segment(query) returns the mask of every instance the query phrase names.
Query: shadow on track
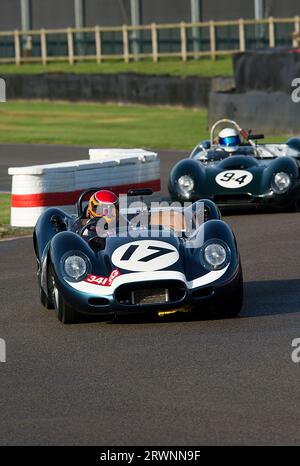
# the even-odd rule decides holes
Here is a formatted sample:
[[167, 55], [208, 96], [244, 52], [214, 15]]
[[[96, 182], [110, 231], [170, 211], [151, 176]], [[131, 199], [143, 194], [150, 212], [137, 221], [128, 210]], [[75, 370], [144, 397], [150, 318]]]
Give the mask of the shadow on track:
[[[244, 305], [240, 315], [236, 319], [277, 315], [281, 315], [300, 312], [300, 279], [292, 280], [281, 280], [246, 282], [244, 285]], [[163, 323], [180, 322], [203, 321], [209, 321], [216, 320], [209, 308], [198, 309], [199, 311], [190, 313], [184, 312], [159, 317], [155, 315], [144, 314], [126, 315], [118, 318], [106, 324], [116, 324]], [[98, 317], [82, 316], [81, 323], [101, 322], [105, 322], [105, 319]]]
[[241, 317], [253, 317], [279, 315], [294, 313], [300, 312], [300, 279], [293, 279], [289, 280], [277, 280], [246, 282], [244, 285], [244, 305], [241, 313]]

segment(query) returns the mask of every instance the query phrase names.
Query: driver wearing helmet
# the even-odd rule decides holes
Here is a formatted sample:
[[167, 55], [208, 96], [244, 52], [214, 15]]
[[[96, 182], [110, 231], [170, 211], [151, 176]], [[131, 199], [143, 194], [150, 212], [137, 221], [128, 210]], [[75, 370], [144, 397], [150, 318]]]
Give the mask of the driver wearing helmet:
[[236, 152], [241, 144], [241, 142], [239, 134], [237, 130], [233, 128], [225, 128], [219, 133], [218, 138], [218, 143], [220, 148], [229, 153], [231, 153]]
[[99, 190], [92, 195], [89, 201], [86, 214], [87, 218], [103, 218], [107, 224], [112, 223], [110, 222], [115, 221], [117, 216], [118, 198], [114, 192], [107, 190]]
[[[104, 230], [108, 236], [108, 230], [113, 228], [117, 220], [118, 208], [118, 198], [116, 194], [108, 190], [99, 190], [90, 197], [86, 211], [85, 217], [79, 221], [79, 226], [74, 230], [83, 231], [83, 236], [91, 236], [96, 235], [97, 231]], [[97, 220], [101, 221], [103, 218], [103, 222], [99, 223]], [[111, 228], [109, 228], [109, 224], [111, 224]]]

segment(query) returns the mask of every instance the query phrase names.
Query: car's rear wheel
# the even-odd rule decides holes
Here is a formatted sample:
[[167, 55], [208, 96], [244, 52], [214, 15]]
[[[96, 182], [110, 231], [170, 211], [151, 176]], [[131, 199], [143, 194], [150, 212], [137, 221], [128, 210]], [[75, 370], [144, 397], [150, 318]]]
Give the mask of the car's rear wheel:
[[75, 309], [68, 305], [61, 295], [58, 289], [56, 284], [56, 280], [53, 272], [52, 267], [50, 267], [49, 274], [49, 292], [51, 296], [52, 301], [58, 317], [59, 321], [65, 324], [73, 324], [79, 322], [79, 313]]

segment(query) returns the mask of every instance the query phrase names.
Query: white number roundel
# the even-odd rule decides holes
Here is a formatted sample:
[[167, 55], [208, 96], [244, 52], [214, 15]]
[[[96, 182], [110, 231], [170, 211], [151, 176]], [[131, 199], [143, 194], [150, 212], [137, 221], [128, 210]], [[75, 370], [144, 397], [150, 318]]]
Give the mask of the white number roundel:
[[247, 185], [252, 181], [253, 177], [252, 173], [249, 172], [245, 170], [225, 170], [227, 171], [223, 171], [217, 175], [215, 179], [217, 184], [218, 184], [223, 187], [231, 189], [234, 189], [243, 187]]
[[111, 260], [114, 265], [125, 270], [137, 272], [144, 272], [162, 270], [172, 265], [177, 262], [179, 258], [179, 254], [176, 248], [172, 245], [161, 241], [151, 240], [142, 240], [138, 241], [127, 243], [119, 247], [113, 252]]

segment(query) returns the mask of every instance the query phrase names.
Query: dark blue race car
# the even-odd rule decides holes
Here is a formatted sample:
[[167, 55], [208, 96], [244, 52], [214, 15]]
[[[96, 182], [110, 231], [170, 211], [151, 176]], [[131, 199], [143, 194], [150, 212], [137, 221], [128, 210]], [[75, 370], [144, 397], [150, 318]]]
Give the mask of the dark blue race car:
[[[57, 208], [50, 208], [41, 215], [37, 223], [33, 237], [38, 270], [38, 280], [41, 303], [47, 308], [56, 310], [59, 320], [65, 323], [73, 323], [78, 320], [80, 313], [103, 316], [109, 320], [117, 315], [147, 312], [152, 313], [176, 311], [181, 308], [195, 310], [201, 314], [207, 307], [211, 310], [211, 315], [225, 317], [236, 316], [241, 310], [243, 298], [243, 283], [240, 259], [234, 234], [229, 226], [221, 220], [219, 209], [209, 200], [193, 204], [184, 211], [174, 211], [167, 222], [162, 216], [162, 210], [148, 208], [143, 212], [149, 220], [148, 227], [142, 227], [126, 217], [126, 226], [117, 224], [113, 234], [99, 236], [97, 228], [97, 219], [86, 219], [83, 199], [98, 189], [93, 189], [82, 193], [78, 203], [78, 216], [71, 216]], [[191, 219], [191, 225], [200, 214], [202, 221], [188, 231], [186, 219]], [[135, 190], [131, 195], [144, 194]]]
[[[298, 206], [300, 195], [299, 170], [300, 164], [300, 138], [291, 138], [287, 143], [275, 144], [257, 144], [256, 139], [261, 139], [264, 135], [253, 135], [243, 130], [234, 121], [224, 119], [219, 121], [212, 127], [210, 140], [204, 141], [196, 146], [189, 157], [178, 162], [170, 172], [169, 183], [169, 191], [172, 199], [180, 201], [195, 201], [202, 198], [213, 200], [220, 207], [255, 206], [253, 207], [266, 206], [279, 210], [293, 208]], [[225, 125], [230, 125], [237, 130], [241, 143], [235, 148], [233, 152], [229, 152], [215, 140], [215, 133], [217, 128]]]

